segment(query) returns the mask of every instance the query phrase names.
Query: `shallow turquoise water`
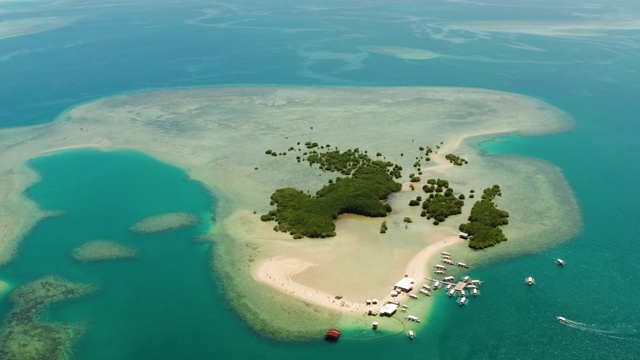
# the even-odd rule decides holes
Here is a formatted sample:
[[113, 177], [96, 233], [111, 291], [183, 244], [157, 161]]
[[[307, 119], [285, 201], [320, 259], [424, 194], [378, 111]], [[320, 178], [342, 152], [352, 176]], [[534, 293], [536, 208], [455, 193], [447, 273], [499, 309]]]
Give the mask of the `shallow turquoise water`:
[[[0, 276], [18, 284], [51, 272], [103, 286], [98, 295], [51, 308], [51, 320], [91, 320], [90, 330], [79, 344], [77, 358], [210, 358], [215, 356], [285, 358], [430, 356], [437, 359], [494, 358], [537, 359], [559, 357], [574, 359], [640, 359], [640, 312], [635, 302], [640, 296], [635, 277], [640, 273], [636, 224], [640, 214], [635, 187], [640, 176], [639, 74], [637, 31], [616, 32], [594, 39], [555, 39], [528, 35], [490, 34], [442, 30], [443, 21], [490, 19], [565, 19], [573, 13], [589, 14], [638, 8], [633, 2], [607, 2], [597, 9], [582, 8], [580, 1], [548, 2], [508, 1], [508, 7], [435, 1], [425, 6], [424, 2], [380, 3], [364, 8], [360, 2], [313, 2], [323, 10], [292, 9], [290, 2], [272, 0], [259, 3], [235, 2], [236, 9], [198, 1], [185, 1], [178, 4], [91, 7], [51, 6], [46, 14], [83, 16], [76, 24], [49, 32], [0, 40], [0, 126], [27, 125], [50, 120], [66, 108], [99, 97], [150, 88], [234, 84], [336, 85], [341, 86], [467, 86], [515, 92], [542, 99], [569, 113], [577, 123], [574, 131], [537, 138], [509, 138], [507, 142], [483, 144], [486, 151], [538, 157], [560, 166], [573, 188], [583, 211], [584, 229], [576, 238], [556, 248], [473, 270], [473, 275], [486, 280], [481, 296], [462, 309], [439, 298], [436, 317], [410, 345], [403, 336], [368, 342], [285, 344], [264, 340], [250, 330], [229, 308], [215, 279], [209, 275], [210, 246], [192, 241], [208, 224], [161, 234], [140, 236], [127, 232], [129, 225], [145, 216], [168, 211], [192, 211], [209, 220], [215, 200], [181, 171], [134, 152], [74, 152], [33, 161], [33, 165], [44, 178], [27, 192], [45, 208], [66, 210], [65, 216], [44, 220], [28, 235], [15, 262], [0, 269]], [[111, 238], [140, 249], [140, 259], [87, 265], [76, 264], [67, 256], [70, 248], [93, 238]], [[360, 47], [369, 45], [419, 47], [447, 55], [430, 61], [410, 61], [362, 52]], [[203, 26], [186, 24], [213, 7], [223, 16], [201, 20]], [[579, 328], [561, 326], [553, 320], [559, 314], [588, 325]], [[522, 279], [531, 274], [539, 281], [535, 288], [522, 287]], [[552, 264], [556, 257], [566, 258], [568, 266], [561, 269]], [[7, 313], [8, 303], [0, 300], [0, 317]], [[524, 44], [540, 50], [534, 51], [512, 47]], [[230, 21], [230, 27], [207, 26]]]

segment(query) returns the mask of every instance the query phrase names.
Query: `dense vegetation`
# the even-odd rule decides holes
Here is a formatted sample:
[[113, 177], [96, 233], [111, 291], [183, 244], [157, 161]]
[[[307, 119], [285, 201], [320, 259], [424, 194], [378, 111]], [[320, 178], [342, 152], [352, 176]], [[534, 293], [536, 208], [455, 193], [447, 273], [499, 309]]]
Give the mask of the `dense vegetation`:
[[499, 185], [495, 185], [491, 188], [485, 189], [481, 199], [474, 204], [469, 217], [469, 222], [465, 224], [460, 224], [459, 230], [467, 233], [472, 236], [469, 242], [469, 247], [476, 249], [481, 249], [495, 245], [507, 239], [499, 226], [508, 224], [508, 212], [498, 209], [496, 204], [493, 201], [496, 196], [501, 196], [501, 191]]
[[437, 225], [441, 222], [445, 221], [448, 216], [460, 214], [464, 202], [462, 199], [454, 197], [454, 190], [450, 188], [447, 180], [437, 179], [427, 179], [427, 185], [423, 185], [423, 190], [430, 195], [422, 204], [423, 211], [420, 216], [424, 216], [429, 220], [434, 218], [434, 225]]
[[[317, 165], [322, 171], [337, 172], [345, 176], [329, 182], [313, 196], [289, 187], [276, 190], [271, 197], [272, 203], [276, 205], [276, 209], [261, 217], [263, 221], [278, 221], [273, 230], [291, 233], [294, 238], [310, 237], [314, 238], [335, 236], [335, 226], [334, 221], [340, 214], [349, 213], [373, 217], [384, 217], [392, 208], [382, 202], [388, 195], [401, 189], [401, 184], [394, 181], [394, 177], [400, 177], [401, 167], [388, 162], [373, 159], [356, 149], [341, 152], [336, 149], [323, 152], [315, 150], [310, 151], [305, 159], [311, 165]], [[306, 143], [307, 148], [312, 149], [317, 147], [317, 143]]]
[[445, 155], [445, 157], [450, 162], [455, 165], [460, 166], [465, 165], [463, 164], [468, 164], [468, 161], [465, 159], [453, 154], [449, 154]]

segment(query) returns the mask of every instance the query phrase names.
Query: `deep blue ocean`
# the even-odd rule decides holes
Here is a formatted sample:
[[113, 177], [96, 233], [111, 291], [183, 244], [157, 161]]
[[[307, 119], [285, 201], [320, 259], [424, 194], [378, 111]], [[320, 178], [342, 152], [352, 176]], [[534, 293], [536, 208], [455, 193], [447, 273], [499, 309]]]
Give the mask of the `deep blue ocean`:
[[[346, 358], [523, 359], [640, 359], [640, 287], [635, 282], [640, 270], [637, 185], [640, 180], [640, 30], [611, 30], [588, 37], [555, 37], [508, 33], [484, 33], [446, 28], [446, 22], [487, 20], [554, 21], [585, 19], [598, 15], [639, 15], [640, 6], [630, 1], [609, 1], [587, 5], [580, 1], [314, 1], [292, 5], [286, 1], [237, 1], [222, 3], [199, 1], [143, 1], [127, 3], [69, 0], [0, 3], [0, 20], [47, 16], [74, 17], [76, 21], [65, 27], [23, 36], [0, 38], [0, 127], [13, 127], [48, 122], [70, 107], [106, 96], [162, 88], [239, 85], [366, 86], [441, 86], [474, 87], [518, 93], [541, 99], [568, 113], [576, 123], [570, 132], [534, 138], [507, 137], [479, 145], [489, 153], [508, 153], [544, 159], [560, 167], [573, 189], [583, 213], [584, 226], [578, 236], [555, 248], [474, 269], [474, 276], [486, 280], [482, 296], [463, 309], [438, 299], [436, 315], [412, 343], [403, 335], [372, 341], [284, 343], [267, 340], [250, 330], [225, 301], [220, 284], [210, 274], [210, 245], [195, 241], [211, 224], [215, 199], [183, 171], [135, 152], [75, 151], [33, 160], [30, 164], [43, 178], [26, 192], [45, 209], [64, 211], [63, 215], [43, 220], [29, 233], [14, 261], [0, 269], [0, 278], [16, 285], [53, 273], [102, 286], [98, 295], [54, 306], [46, 315], [50, 321], [87, 321], [91, 326], [76, 346], [76, 359]], [[141, 258], [100, 264], [78, 264], [68, 256], [70, 249], [95, 238], [113, 238], [138, 250]], [[136, 235], [126, 229], [142, 217], [172, 211], [186, 211], [200, 214], [203, 224], [162, 234]], [[394, 46], [425, 49], [444, 55], [433, 60], [408, 60], [362, 51], [363, 46]], [[557, 314], [580, 322], [581, 326], [563, 326], [554, 321]], [[6, 296], [0, 300], [0, 321], [11, 308]], [[536, 274], [536, 287], [519, 286], [527, 275]], [[561, 269], [552, 263], [555, 258], [565, 258], [569, 265]]]

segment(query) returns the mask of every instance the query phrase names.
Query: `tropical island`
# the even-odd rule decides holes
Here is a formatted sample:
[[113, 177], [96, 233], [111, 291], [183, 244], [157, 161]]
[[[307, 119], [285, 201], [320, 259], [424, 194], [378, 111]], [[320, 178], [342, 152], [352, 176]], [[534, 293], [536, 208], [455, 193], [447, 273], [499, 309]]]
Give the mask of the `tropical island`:
[[[242, 86], [143, 92], [103, 99], [70, 109], [53, 122], [35, 126], [0, 130], [0, 150], [5, 155], [0, 163], [0, 211], [4, 214], [6, 227], [0, 228], [0, 262], [10, 260], [23, 236], [45, 215], [23, 191], [38, 178], [27, 164], [31, 158], [53, 155], [70, 149], [92, 147], [107, 151], [124, 148], [145, 153], [186, 170], [191, 178], [206, 187], [216, 197], [215, 224], [209, 229], [216, 248], [211, 254], [212, 275], [219, 279], [232, 306], [255, 329], [268, 336], [282, 338], [318, 337], [330, 324], [348, 330], [367, 322], [365, 299], [385, 297], [393, 284], [406, 274], [414, 278], [422, 278], [442, 250], [459, 254], [460, 260], [473, 266], [551, 246], [570, 238], [580, 227], [580, 212], [569, 185], [558, 168], [544, 161], [508, 155], [486, 155], [477, 144], [508, 134], [535, 136], [571, 129], [572, 121], [563, 112], [539, 100], [504, 92], [457, 88], [328, 88]], [[275, 223], [259, 219], [275, 209], [274, 221], [288, 220], [273, 207], [287, 204], [286, 198], [270, 204], [269, 197], [279, 189], [297, 189], [285, 192], [311, 202], [326, 185], [322, 198], [328, 198], [341, 181], [354, 182], [355, 167], [345, 176], [340, 170], [318, 171], [322, 164], [302, 160], [329, 143], [329, 152], [341, 149], [368, 149], [371, 162], [384, 161], [384, 180], [374, 198], [376, 211], [384, 210], [384, 217], [366, 217], [335, 207], [328, 211], [336, 236], [311, 239], [292, 239], [290, 232], [273, 231]], [[466, 223], [474, 206], [457, 206], [450, 197], [467, 202], [474, 194], [471, 190], [490, 188], [497, 183], [505, 197], [496, 196], [490, 201], [509, 214], [509, 225], [501, 229], [509, 241], [486, 252], [469, 249], [467, 241], [458, 237], [460, 223]], [[293, 142], [288, 139], [309, 139], [312, 149], [302, 144], [292, 150], [276, 149], [276, 156], [264, 152]], [[433, 209], [433, 199], [422, 209], [430, 194], [444, 196], [451, 204]], [[469, 161], [465, 166], [454, 166], [444, 155], [453, 153]], [[380, 325], [384, 329], [403, 329], [394, 319]], [[447, 214], [445, 220], [434, 226], [434, 220]], [[424, 144], [438, 144], [430, 153]], [[437, 185], [438, 178], [448, 182], [447, 187]], [[427, 317], [430, 304], [419, 310]], [[403, 169], [412, 169], [413, 174], [404, 174]], [[383, 178], [379, 170], [373, 178]], [[408, 206], [413, 199], [419, 204]]]

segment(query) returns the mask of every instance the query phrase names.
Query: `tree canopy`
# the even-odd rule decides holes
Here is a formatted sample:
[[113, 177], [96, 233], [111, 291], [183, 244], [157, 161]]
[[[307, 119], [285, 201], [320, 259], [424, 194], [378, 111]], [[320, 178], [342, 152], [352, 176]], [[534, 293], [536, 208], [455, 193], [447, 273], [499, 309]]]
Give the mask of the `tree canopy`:
[[496, 204], [493, 201], [496, 196], [501, 196], [501, 191], [499, 185], [493, 185], [493, 187], [485, 189], [481, 199], [475, 203], [471, 210], [468, 223], [460, 225], [459, 230], [472, 235], [469, 242], [469, 247], [476, 249], [481, 249], [495, 245], [508, 239], [499, 227], [508, 224], [509, 213], [505, 211], [498, 209]]

